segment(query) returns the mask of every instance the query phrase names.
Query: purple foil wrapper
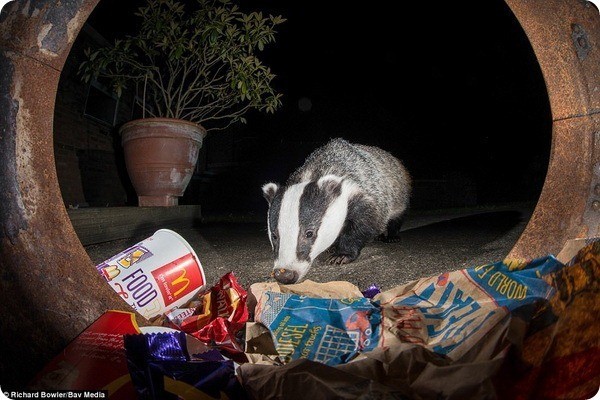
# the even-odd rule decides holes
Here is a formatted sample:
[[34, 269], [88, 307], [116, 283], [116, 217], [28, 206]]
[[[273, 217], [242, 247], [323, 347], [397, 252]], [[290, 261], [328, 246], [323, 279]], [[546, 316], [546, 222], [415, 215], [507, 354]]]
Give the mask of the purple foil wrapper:
[[218, 350], [214, 349], [201, 353], [197, 354], [193, 354], [191, 355], [193, 360], [214, 361], [222, 361], [225, 359], [224, 358]]
[[146, 340], [148, 347], [148, 354], [152, 359], [170, 361], [188, 361], [189, 359], [187, 352], [185, 334], [184, 332], [178, 332], [176, 333], [163, 333], [142, 335]]
[[210, 398], [221, 399], [223, 395], [230, 399], [247, 399], [246, 394], [235, 376], [235, 367], [233, 361], [223, 358], [218, 352], [211, 350], [190, 356], [187, 349], [186, 334], [182, 332], [168, 333], [125, 335], [124, 339], [129, 371], [136, 391], [140, 399], [175, 400], [189, 396], [196, 398]]
[[379, 286], [375, 284], [372, 284], [371, 286], [362, 292], [363, 296], [367, 298], [371, 299], [376, 295], [380, 293], [381, 291]]

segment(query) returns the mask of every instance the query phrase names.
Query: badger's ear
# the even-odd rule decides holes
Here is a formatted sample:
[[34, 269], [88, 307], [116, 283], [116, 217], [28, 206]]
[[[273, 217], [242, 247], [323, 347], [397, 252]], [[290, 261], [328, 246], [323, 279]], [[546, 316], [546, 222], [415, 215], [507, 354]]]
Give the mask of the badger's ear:
[[336, 175], [329, 174], [324, 176], [320, 178], [317, 182], [318, 187], [328, 193], [333, 193], [337, 192], [341, 190], [341, 186], [344, 178]]
[[266, 184], [262, 186], [263, 195], [270, 205], [275, 195], [279, 188], [279, 185], [276, 183], [272, 183], [272, 182]]

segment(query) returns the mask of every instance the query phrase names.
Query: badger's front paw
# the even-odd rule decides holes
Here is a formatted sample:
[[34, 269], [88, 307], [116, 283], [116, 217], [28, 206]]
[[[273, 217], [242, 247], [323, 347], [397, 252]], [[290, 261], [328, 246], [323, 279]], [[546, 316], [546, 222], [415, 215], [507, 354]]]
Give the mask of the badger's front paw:
[[334, 254], [327, 258], [327, 263], [331, 265], [340, 265], [347, 264], [352, 262], [357, 258], [346, 254]]
[[380, 234], [376, 239], [379, 241], [386, 243], [397, 243], [401, 241], [401, 240], [400, 236], [389, 236], [385, 234]]

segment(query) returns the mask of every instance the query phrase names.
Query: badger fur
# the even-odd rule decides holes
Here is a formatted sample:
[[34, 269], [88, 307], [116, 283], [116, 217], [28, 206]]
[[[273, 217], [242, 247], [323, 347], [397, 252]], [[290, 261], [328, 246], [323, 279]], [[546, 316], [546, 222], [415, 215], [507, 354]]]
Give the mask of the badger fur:
[[330, 248], [334, 251], [327, 261], [331, 264], [344, 264], [355, 261], [365, 244], [379, 235], [386, 241], [394, 241], [399, 231], [403, 216], [408, 207], [411, 188], [411, 179], [408, 172], [399, 160], [387, 152], [376, 147], [350, 143], [342, 138], [332, 140], [309, 155], [304, 164], [291, 175], [283, 188], [275, 183], [266, 183], [262, 188], [269, 205], [267, 222], [269, 238], [275, 255], [273, 276], [281, 283], [293, 283], [303, 278], [318, 255]]

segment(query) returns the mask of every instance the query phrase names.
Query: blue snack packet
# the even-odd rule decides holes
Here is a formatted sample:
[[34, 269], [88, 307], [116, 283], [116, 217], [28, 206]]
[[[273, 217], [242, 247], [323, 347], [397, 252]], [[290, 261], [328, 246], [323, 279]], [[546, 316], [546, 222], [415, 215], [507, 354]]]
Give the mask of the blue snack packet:
[[381, 313], [379, 308], [375, 306], [366, 298], [329, 299], [315, 298], [293, 294], [288, 294], [266, 291], [264, 295], [261, 309], [257, 311], [256, 320], [266, 326], [271, 332], [277, 352], [285, 362], [300, 358], [304, 358], [333, 366], [349, 361], [361, 352], [373, 350], [377, 346], [381, 330]]
[[186, 334], [181, 332], [125, 335], [124, 339], [129, 371], [136, 391], [140, 399], [171, 399], [175, 400], [183, 398], [247, 399], [246, 395], [235, 375], [235, 366], [232, 360], [224, 359], [217, 350], [210, 350], [197, 354], [190, 355], [188, 351]]

